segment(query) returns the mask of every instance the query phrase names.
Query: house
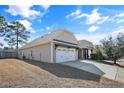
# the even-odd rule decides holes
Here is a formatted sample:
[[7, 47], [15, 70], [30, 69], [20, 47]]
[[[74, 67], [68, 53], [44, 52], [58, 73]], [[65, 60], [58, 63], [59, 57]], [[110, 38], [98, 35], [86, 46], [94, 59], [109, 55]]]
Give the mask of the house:
[[84, 40], [80, 40], [78, 41], [80, 49], [79, 50], [79, 58], [82, 59], [90, 59], [91, 57], [91, 55], [93, 51], [93, 45], [90, 41]]
[[34, 40], [21, 48], [20, 48], [19, 52], [19, 56], [20, 58], [25, 57], [26, 59], [39, 60], [37, 61], [49, 62], [53, 63], [54, 62], [58, 63], [59, 62], [70, 61], [77, 60], [78, 58], [78, 42], [74, 35], [73, 34], [73, 33], [68, 31], [64, 29], [60, 30], [59, 30], [45, 35]]
[[79, 59], [79, 52], [80, 46], [79, 48], [79, 43], [72, 32], [70, 32], [64, 29], [60, 29], [62, 30], [58, 30], [54, 32], [52, 32], [50, 33], [40, 37], [27, 44], [21, 48], [19, 50], [19, 56], [20, 58], [24, 58], [34, 60], [40, 61], [53, 63], [57, 63], [69, 61], [74, 61]]

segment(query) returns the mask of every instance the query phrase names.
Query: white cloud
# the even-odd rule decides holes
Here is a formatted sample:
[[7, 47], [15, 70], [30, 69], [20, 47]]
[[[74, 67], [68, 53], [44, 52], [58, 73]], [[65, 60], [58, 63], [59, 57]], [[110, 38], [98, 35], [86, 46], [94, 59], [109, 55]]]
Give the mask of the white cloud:
[[79, 9], [75, 10], [77, 11], [72, 12], [72, 13], [67, 15], [66, 18], [77, 16], [81, 14], [81, 10]]
[[124, 17], [124, 13], [121, 13], [117, 16], [121, 17]]
[[8, 9], [6, 10], [4, 10], [14, 16], [20, 15], [21, 16], [25, 18], [28, 18], [38, 16], [41, 14], [40, 11], [37, 11], [30, 8], [33, 6], [22, 6], [10, 5]]
[[56, 28], [58, 24], [53, 24], [51, 25], [46, 27], [45, 30], [49, 30], [47, 31], [51, 30], [56, 29]]
[[117, 28], [118, 29], [114, 31], [113, 30], [112, 35], [116, 35], [120, 33], [124, 33], [124, 26], [119, 26], [121, 27]]
[[117, 34], [124, 32], [124, 29], [120, 29], [118, 30], [117, 30], [112, 33]]
[[77, 16], [75, 16], [77, 20], [78, 19], [84, 17], [88, 17], [90, 15], [83, 13]]
[[97, 22], [97, 24], [101, 24], [108, 20], [109, 16], [104, 16], [106, 17], [101, 17], [101, 20]]
[[83, 39], [93, 42], [95, 44], [99, 44], [100, 42], [99, 41], [109, 36], [112, 36], [114, 38], [120, 33], [124, 33], [124, 26], [119, 26], [121, 27], [118, 27], [115, 31], [106, 33], [102, 33], [92, 34], [86, 34], [82, 33], [76, 34], [75, 35], [78, 40], [82, 40]]
[[49, 30], [53, 27], [48, 26], [47, 25], [46, 30]]
[[44, 10], [46, 10], [51, 6], [49, 5], [42, 5], [40, 6], [44, 8]]
[[88, 31], [90, 32], [94, 32], [98, 30], [99, 28], [99, 26], [93, 26], [89, 27]]
[[80, 14], [83, 15], [79, 17], [81, 18], [82, 17], [86, 17], [87, 21], [86, 20], [86, 24], [94, 24], [95, 23], [100, 24], [106, 21], [109, 17], [107, 16], [102, 16], [99, 12], [98, 14], [98, 9], [94, 9], [91, 14]]
[[98, 9], [96, 9], [92, 11], [92, 14], [89, 14], [87, 17], [87, 24], [92, 24], [98, 22], [98, 20], [102, 19], [100, 18], [100, 14], [98, 13]]
[[124, 22], [124, 13], [121, 13], [115, 16], [115, 18], [117, 23], [121, 23]]
[[119, 13], [109, 19], [109, 21], [113, 22], [120, 23], [124, 22], [124, 13], [122, 12], [123, 13]]
[[93, 42], [93, 44], [99, 44], [99, 41], [109, 35], [107, 34], [85, 34], [81, 33], [79, 34], [75, 34], [76, 38], [79, 40], [84, 40], [82, 39], [87, 40]]
[[19, 22], [23, 24], [26, 28], [26, 30], [32, 32], [30, 33], [35, 33], [35, 31], [32, 27], [32, 23], [27, 20], [18, 20]]
[[48, 34], [52, 33], [50, 32], [49, 30]]
[[19, 22], [23, 24], [26, 28], [27, 30], [31, 30], [32, 29], [31, 24], [28, 20], [19, 20]]
[[44, 14], [45, 12], [46, 14], [47, 9], [51, 6], [47, 5], [41, 5], [41, 6], [44, 10], [44, 12], [43, 12], [36, 10], [32, 9], [33, 5], [31, 6], [27, 6], [17, 5], [19, 6], [15, 5], [10, 5], [8, 9], [4, 10], [14, 16], [18, 16], [19, 15], [25, 18], [31, 18], [29, 19], [36, 18], [38, 16], [43, 16]]
[[32, 33], [36, 33], [37, 32], [33, 29], [29, 31]]
[[124, 22], [124, 18], [120, 18], [122, 19], [117, 19], [117, 21], [115, 22], [120, 23]]
[[72, 16], [76, 19], [79, 19], [84, 17], [85, 19], [86, 17], [86, 24], [94, 24], [95, 23], [100, 24], [106, 21], [109, 17], [110, 16], [103, 16], [100, 12], [99, 14], [98, 9], [93, 9], [95, 10], [91, 10], [93, 11], [89, 14], [85, 13], [81, 13], [81, 11], [77, 10], [76, 11], [71, 13], [72, 14], [67, 15], [66, 18], [68, 18]]

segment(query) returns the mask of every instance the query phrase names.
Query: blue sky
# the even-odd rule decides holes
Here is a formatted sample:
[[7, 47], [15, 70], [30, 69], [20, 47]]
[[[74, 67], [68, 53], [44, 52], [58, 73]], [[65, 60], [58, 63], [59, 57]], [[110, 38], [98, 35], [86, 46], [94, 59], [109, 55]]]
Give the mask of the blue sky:
[[[73, 32], [77, 39], [85, 39], [91, 41], [95, 44], [98, 44], [101, 39], [107, 36], [111, 35], [115, 37], [117, 34], [121, 32], [124, 33], [124, 6], [105, 6], [91, 5], [75, 6], [67, 5], [69, 6], [63, 5], [59, 6], [61, 5], [56, 6], [52, 5], [53, 6], [48, 5], [46, 6], [42, 5], [38, 6], [2, 6], [1, 4], [0, 9], [0, 14], [4, 16], [5, 16], [6, 20], [11, 22], [12, 21], [18, 20], [22, 23], [23, 23], [26, 28], [31, 32], [30, 37], [30, 41], [35, 38], [43, 35], [56, 30], [64, 28], [72, 32]], [[3, 40], [0, 42], [4, 42]]]

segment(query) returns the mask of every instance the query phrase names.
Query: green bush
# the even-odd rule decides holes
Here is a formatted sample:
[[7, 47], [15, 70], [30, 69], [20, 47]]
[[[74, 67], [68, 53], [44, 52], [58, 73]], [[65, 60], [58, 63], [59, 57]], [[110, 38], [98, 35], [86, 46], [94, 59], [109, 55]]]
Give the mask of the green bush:
[[91, 54], [91, 58], [95, 60], [101, 60], [105, 59], [103, 55], [101, 54], [103, 53], [93, 53], [95, 54]]

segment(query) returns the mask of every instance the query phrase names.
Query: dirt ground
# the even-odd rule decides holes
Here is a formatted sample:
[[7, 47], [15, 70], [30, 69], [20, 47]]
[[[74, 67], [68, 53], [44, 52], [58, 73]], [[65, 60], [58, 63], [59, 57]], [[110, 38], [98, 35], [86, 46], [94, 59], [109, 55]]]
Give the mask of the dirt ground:
[[34, 88], [40, 87], [45, 88], [60, 88], [60, 87], [64, 88], [68, 88], [73, 87], [73, 88], [82, 87], [103, 87], [107, 88], [112, 87], [124, 87], [124, 84], [114, 81], [104, 78], [88, 72], [74, 68], [70, 67], [60, 64], [47, 63], [34, 61], [24, 61], [16, 59], [1, 59], [0, 62], [0, 87], [11, 87], [15, 88], [21, 87], [25, 88], [29, 87]]

